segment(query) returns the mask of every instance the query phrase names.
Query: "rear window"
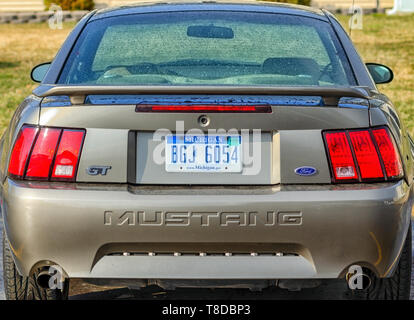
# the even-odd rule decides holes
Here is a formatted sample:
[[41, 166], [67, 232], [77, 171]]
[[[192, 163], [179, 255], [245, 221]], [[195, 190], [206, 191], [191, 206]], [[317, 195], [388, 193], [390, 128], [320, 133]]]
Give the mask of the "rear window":
[[90, 22], [80, 36], [66, 64], [59, 80], [61, 84], [134, 85], [228, 85], [309, 86], [354, 85], [355, 81], [344, 53], [329, 23], [311, 18], [278, 14], [243, 12], [199, 11], [185, 12], [140, 14], [108, 18]]

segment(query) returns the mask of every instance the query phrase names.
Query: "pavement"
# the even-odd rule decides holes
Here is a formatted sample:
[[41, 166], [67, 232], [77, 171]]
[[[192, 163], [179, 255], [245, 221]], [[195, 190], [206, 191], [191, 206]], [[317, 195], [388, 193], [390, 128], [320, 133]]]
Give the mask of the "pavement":
[[[345, 281], [341, 280], [336, 280], [325, 283], [314, 289], [304, 289], [298, 292], [290, 292], [286, 290], [277, 288], [260, 292], [250, 292], [249, 290], [239, 289], [235, 290], [223, 289], [178, 289], [172, 292], [167, 292], [158, 287], [149, 287], [142, 290], [134, 290], [126, 288], [120, 288], [100, 287], [92, 285], [80, 280], [71, 281], [70, 292], [70, 300], [108, 300], [112, 299], [121, 300], [133, 300], [137, 299], [150, 300], [164, 300], [168, 299], [177, 300], [183, 299], [204, 300], [216, 300], [273, 299], [285, 300], [288, 299], [322, 299], [326, 300], [337, 299], [348, 299], [352, 298], [347, 290]], [[3, 277], [2, 249], [0, 252], [0, 300], [5, 300]], [[414, 300], [414, 269], [412, 275], [411, 300]], [[3, 223], [0, 212], [0, 240], [2, 235]]]

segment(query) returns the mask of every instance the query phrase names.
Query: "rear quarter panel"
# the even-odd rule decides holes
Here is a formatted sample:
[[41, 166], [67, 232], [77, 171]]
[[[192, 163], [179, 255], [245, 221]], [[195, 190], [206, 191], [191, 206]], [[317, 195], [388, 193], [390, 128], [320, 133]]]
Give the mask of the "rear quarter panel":
[[19, 105], [12, 117], [8, 127], [6, 129], [0, 141], [0, 177], [2, 184], [7, 176], [8, 161], [9, 160], [11, 149], [17, 136], [20, 129], [24, 124], [31, 124], [36, 125], [39, 123], [40, 107], [41, 98], [37, 97], [34, 95], [30, 95]]
[[411, 151], [411, 144], [408, 135], [408, 131], [401, 118], [398, 111], [394, 107], [392, 103], [385, 95], [378, 94], [371, 100], [370, 117], [370, 126], [388, 126], [398, 146], [403, 164], [406, 182], [411, 186], [413, 181], [414, 176], [413, 155]]

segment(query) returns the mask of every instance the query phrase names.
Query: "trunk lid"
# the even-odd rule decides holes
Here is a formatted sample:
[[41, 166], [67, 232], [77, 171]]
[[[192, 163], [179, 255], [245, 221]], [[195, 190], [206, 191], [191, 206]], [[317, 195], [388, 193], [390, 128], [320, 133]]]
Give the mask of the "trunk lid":
[[[56, 87], [44, 92], [40, 116], [40, 125], [70, 128], [83, 128], [87, 131], [78, 169], [77, 182], [90, 182], [173, 185], [252, 185], [331, 183], [331, 176], [321, 132], [328, 129], [359, 128], [369, 127], [368, 101], [362, 91], [341, 89], [336, 92], [330, 88], [325, 92], [297, 88], [298, 94], [292, 96], [291, 88], [267, 91], [275, 94], [264, 94], [262, 89], [242, 95], [219, 89], [223, 94], [211, 94], [214, 90], [187, 92], [182, 88], [183, 92], [139, 92], [109, 88], [105, 91], [100, 87], [89, 89], [81, 88], [77, 90], [65, 87]], [[242, 154], [244, 163], [241, 172], [168, 172], [165, 165], [154, 158], [164, 146], [164, 136], [182, 133], [197, 136], [204, 134], [225, 135], [230, 132], [242, 136], [243, 144]], [[243, 106], [266, 105], [271, 107], [272, 113], [240, 112], [137, 112], [137, 106], [144, 105], [196, 105]], [[315, 173], [309, 176], [297, 174], [296, 168], [315, 168]], [[104, 174], [91, 170], [97, 167], [109, 168]], [[202, 115], [208, 119], [207, 126], [200, 122]]]

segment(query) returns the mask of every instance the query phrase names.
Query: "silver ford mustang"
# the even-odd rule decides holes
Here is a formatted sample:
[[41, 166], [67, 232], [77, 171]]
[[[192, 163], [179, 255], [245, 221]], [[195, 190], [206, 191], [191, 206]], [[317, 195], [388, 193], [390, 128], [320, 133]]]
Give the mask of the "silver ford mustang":
[[316, 286], [329, 279], [342, 279], [350, 296], [369, 299], [407, 299], [410, 292], [413, 155], [412, 142], [391, 101], [375, 86], [393, 80], [393, 72], [384, 65], [363, 63], [346, 33], [329, 12], [304, 7], [264, 3], [223, 3], [179, 2], [172, 4], [147, 4], [91, 12], [78, 23], [52, 62], [37, 66], [32, 72], [32, 79], [41, 83], [18, 107], [0, 142], [1, 211], [4, 217], [5, 232], [3, 238], [5, 292], [8, 299], [67, 299], [70, 280], [76, 278], [99, 284], [124, 284], [140, 288], [155, 284], [170, 291], [178, 287], [241, 288], [260, 290], [278, 286], [292, 290]]

